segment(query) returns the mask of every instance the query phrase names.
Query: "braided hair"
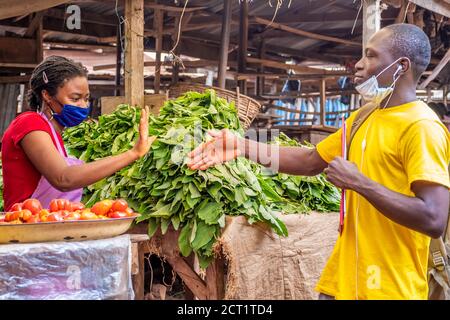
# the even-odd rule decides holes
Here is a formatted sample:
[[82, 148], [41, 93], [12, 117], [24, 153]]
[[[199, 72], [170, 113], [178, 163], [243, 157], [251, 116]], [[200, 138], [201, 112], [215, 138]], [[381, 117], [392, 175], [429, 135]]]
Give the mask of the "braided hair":
[[35, 111], [40, 109], [42, 104], [42, 91], [45, 90], [52, 96], [56, 95], [59, 88], [63, 87], [65, 83], [69, 80], [79, 76], [87, 78], [88, 71], [82, 64], [61, 56], [50, 56], [44, 60], [34, 69], [30, 79], [30, 88], [27, 94], [27, 102], [31, 109]]

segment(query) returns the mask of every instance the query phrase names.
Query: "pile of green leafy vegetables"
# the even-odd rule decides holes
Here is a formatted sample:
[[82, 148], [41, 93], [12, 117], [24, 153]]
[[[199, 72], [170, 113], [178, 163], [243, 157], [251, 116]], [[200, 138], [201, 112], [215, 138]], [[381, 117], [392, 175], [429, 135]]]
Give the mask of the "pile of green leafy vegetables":
[[[187, 154], [207, 138], [207, 130], [227, 128], [238, 134], [243, 135], [235, 106], [216, 96], [214, 90], [207, 90], [203, 93], [189, 92], [175, 100], [166, 101], [158, 117], [150, 116], [149, 123], [149, 134], [158, 137], [147, 155], [114, 175], [88, 187], [85, 191], [84, 202], [89, 206], [102, 199], [124, 198], [129, 202], [132, 208], [142, 214], [137, 221], [148, 221], [150, 236], [160, 227], [163, 234], [171, 224], [175, 230], [180, 230], [178, 242], [181, 253], [186, 257], [193, 251], [199, 256], [200, 267], [206, 267], [213, 258], [213, 246], [225, 222], [225, 215], [245, 215], [250, 223], [261, 222], [269, 224], [277, 234], [287, 236], [288, 232], [284, 224], [276, 215], [281, 212], [272, 206], [273, 200], [269, 195], [283, 201], [264, 179], [258, 179], [249, 160], [242, 158], [201, 171], [192, 171], [186, 166]], [[64, 136], [69, 153], [87, 162], [120, 153], [131, 148], [138, 134], [140, 110], [126, 105], [122, 105], [112, 114], [100, 116], [98, 122], [87, 122], [65, 131]]]
[[[265, 181], [268, 186], [275, 190], [278, 195], [282, 197], [284, 201], [278, 201], [272, 207], [283, 212], [288, 214], [297, 213], [306, 213], [311, 211], [326, 212], [332, 212], [339, 211], [340, 203], [340, 193], [338, 189], [326, 179], [324, 174], [320, 174], [312, 177], [290, 175], [282, 173], [275, 173], [265, 168], [258, 165], [253, 165], [253, 169], [257, 174], [259, 179]], [[306, 143], [303, 145], [281, 132], [274, 140], [273, 143], [281, 146], [308, 147], [312, 147], [312, 145]]]
[[[250, 223], [261, 222], [268, 224], [279, 235], [287, 236], [288, 232], [282, 221], [276, 215], [280, 213], [304, 213], [313, 210], [328, 212], [339, 209], [339, 191], [321, 175], [314, 177], [300, 177], [283, 174], [274, 174], [244, 158], [239, 158], [230, 162], [212, 167], [205, 171], [192, 171], [186, 166], [187, 154], [207, 138], [207, 130], [227, 128], [239, 135], [243, 134], [235, 106], [216, 96], [214, 90], [207, 90], [203, 93], [189, 92], [175, 100], [170, 100], [165, 103], [158, 116], [149, 115], [149, 134], [157, 137], [148, 154], [131, 165], [85, 189], [83, 201], [89, 207], [99, 200], [125, 198], [133, 209], [141, 213], [138, 222], [148, 221], [150, 237], [159, 227], [164, 235], [171, 224], [175, 230], [180, 230], [178, 242], [181, 253], [186, 257], [193, 251], [198, 255], [201, 267], [206, 267], [213, 258], [213, 246], [225, 224], [225, 215], [244, 215]], [[64, 134], [66, 146], [71, 155], [88, 162], [129, 150], [138, 136], [140, 109], [121, 104], [114, 113], [100, 116], [98, 120], [85, 122], [76, 127], [67, 129]], [[282, 134], [273, 142], [281, 145], [299, 146], [299, 143]]]

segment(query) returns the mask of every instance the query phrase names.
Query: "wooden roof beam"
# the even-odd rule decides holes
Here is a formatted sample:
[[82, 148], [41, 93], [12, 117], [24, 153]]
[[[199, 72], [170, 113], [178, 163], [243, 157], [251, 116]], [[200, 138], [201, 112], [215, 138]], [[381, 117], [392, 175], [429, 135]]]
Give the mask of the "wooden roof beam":
[[278, 29], [295, 34], [301, 36], [313, 39], [338, 43], [352, 46], [356, 46], [361, 47], [361, 43], [349, 40], [339, 38], [330, 36], [323, 35], [303, 30], [295, 28], [279, 23], [275, 22], [271, 22], [270, 20], [258, 17], [251, 18], [256, 22], [273, 28]]
[[[145, 3], [144, 6], [145, 8], [158, 9], [169, 12], [179, 12], [179, 13], [183, 12], [183, 7], [170, 6], [161, 4], [151, 3]], [[185, 12], [185, 13], [199, 11], [207, 9], [207, 7], [202, 6], [204, 7], [186, 7]]]
[[0, 20], [6, 19], [8, 18], [26, 15], [35, 12], [40, 11], [63, 4], [70, 1], [68, 0], [29, 0], [25, 1], [9, 0], [2, 0], [0, 3]]
[[420, 84], [419, 89], [425, 89], [439, 74], [442, 70], [447, 64], [450, 60], [450, 49], [449, 49], [444, 57], [435, 68], [431, 74], [424, 82]]
[[439, 14], [450, 18], [450, 4], [447, 0], [447, 2], [443, 2], [442, 0], [411, 0], [409, 1], [419, 6]]

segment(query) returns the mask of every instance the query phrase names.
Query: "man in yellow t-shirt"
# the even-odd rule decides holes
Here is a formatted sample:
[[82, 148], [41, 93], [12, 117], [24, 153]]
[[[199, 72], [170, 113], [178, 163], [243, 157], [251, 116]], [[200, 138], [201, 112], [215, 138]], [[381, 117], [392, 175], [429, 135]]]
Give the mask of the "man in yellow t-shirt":
[[[331, 135], [311, 150], [297, 147], [277, 147], [240, 138], [226, 130], [210, 133], [215, 139], [201, 145], [190, 154], [189, 168], [202, 170], [241, 155], [259, 163], [263, 162], [263, 156], [269, 155], [271, 162], [262, 164], [273, 167], [275, 162], [280, 172], [302, 175], [314, 175], [324, 171], [330, 181], [338, 187], [346, 189], [347, 205], [343, 230], [327, 263], [317, 286], [322, 298], [349, 299], [428, 299], [427, 275], [428, 251], [431, 237], [437, 238], [443, 234], [447, 223], [449, 203], [449, 189], [450, 135], [435, 113], [427, 105], [416, 98], [416, 87], [421, 75], [430, 63], [431, 50], [428, 38], [419, 27], [406, 24], [395, 24], [382, 29], [371, 38], [363, 56], [356, 66], [356, 88], [365, 99], [379, 106], [362, 125], [354, 137], [348, 153], [348, 161], [341, 157], [341, 130]], [[358, 110], [345, 121], [350, 129]]]

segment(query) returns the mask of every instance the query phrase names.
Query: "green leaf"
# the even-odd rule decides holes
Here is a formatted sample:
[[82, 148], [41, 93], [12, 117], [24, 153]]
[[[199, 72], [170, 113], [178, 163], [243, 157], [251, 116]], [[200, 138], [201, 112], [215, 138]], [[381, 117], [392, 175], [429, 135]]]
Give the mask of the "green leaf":
[[180, 251], [180, 252], [184, 257], [188, 257], [191, 253], [192, 252], [192, 248], [190, 244], [189, 238], [191, 234], [191, 226], [187, 223], [181, 230], [178, 240], [178, 244]]
[[216, 202], [210, 202], [206, 199], [198, 206], [197, 211], [197, 213], [198, 217], [204, 221], [205, 223], [209, 225], [218, 223], [218, 218], [220, 217], [222, 210], [222, 205]]
[[201, 195], [196, 186], [194, 185], [196, 184], [190, 183], [189, 185], [189, 189], [191, 196], [191, 198], [195, 199], [196, 198], [200, 198], [201, 196]]
[[160, 224], [158, 219], [149, 219], [148, 222], [148, 235], [150, 238], [154, 235], [158, 228]]
[[154, 212], [150, 213], [150, 217], [157, 217], [168, 218], [171, 216], [171, 212], [170, 210], [171, 204], [166, 204], [168, 205], [165, 205]]
[[211, 225], [209, 225], [202, 221], [197, 222], [197, 229], [195, 234], [195, 238], [192, 242], [192, 247], [195, 251], [199, 249], [208, 243], [212, 239], [213, 239], [217, 226]]
[[162, 235], [165, 235], [166, 234], [171, 221], [170, 219], [161, 219], [161, 231]]

